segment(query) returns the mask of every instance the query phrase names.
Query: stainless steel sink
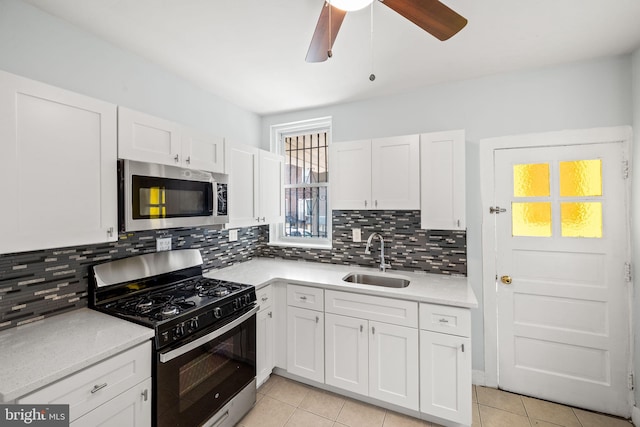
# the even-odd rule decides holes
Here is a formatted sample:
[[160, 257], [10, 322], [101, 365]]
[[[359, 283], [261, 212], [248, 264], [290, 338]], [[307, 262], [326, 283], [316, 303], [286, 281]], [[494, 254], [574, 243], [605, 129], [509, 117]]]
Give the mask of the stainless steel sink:
[[347, 282], [361, 284], [397, 288], [403, 288], [408, 286], [410, 282], [409, 278], [398, 276], [394, 276], [382, 274], [352, 273], [348, 273], [342, 280]]

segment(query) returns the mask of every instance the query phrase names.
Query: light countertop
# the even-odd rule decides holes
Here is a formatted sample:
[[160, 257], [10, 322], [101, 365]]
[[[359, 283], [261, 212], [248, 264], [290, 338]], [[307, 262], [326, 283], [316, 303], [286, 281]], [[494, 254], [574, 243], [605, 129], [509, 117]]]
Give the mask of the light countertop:
[[83, 308], [0, 332], [0, 402], [9, 402], [109, 357], [154, 337], [154, 330], [87, 308]]
[[[258, 288], [274, 282], [283, 282], [305, 285], [319, 286], [323, 288], [416, 301], [469, 308], [474, 308], [479, 305], [466, 277], [421, 273], [415, 273], [396, 270], [389, 270], [385, 273], [380, 273], [377, 269], [303, 261], [291, 261], [279, 259], [259, 258], [221, 269], [209, 271], [204, 276], [225, 280], [253, 285]], [[346, 282], [341, 279], [350, 272], [359, 272], [402, 276], [410, 280], [410, 284], [405, 288], [390, 288], [378, 286], [357, 284]]]

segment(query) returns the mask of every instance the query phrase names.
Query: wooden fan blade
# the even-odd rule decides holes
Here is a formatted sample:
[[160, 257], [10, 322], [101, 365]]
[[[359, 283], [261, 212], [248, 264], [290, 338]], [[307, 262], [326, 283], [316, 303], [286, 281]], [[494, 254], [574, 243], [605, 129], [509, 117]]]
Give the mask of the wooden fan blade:
[[[328, 60], [328, 53], [335, 41], [339, 29], [346, 15], [346, 11], [336, 8], [325, 2], [316, 26], [306, 58], [306, 62], [322, 62]], [[331, 30], [331, 37], [328, 35]]]
[[442, 41], [447, 40], [465, 27], [468, 20], [437, 0], [383, 0], [382, 3]]

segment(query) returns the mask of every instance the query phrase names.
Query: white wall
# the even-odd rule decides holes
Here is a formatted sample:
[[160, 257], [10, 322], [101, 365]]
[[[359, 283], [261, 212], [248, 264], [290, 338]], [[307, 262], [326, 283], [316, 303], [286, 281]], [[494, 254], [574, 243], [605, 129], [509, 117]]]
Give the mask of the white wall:
[[325, 116], [333, 116], [333, 141], [340, 141], [454, 129], [466, 129], [467, 145], [467, 245], [468, 275], [475, 293], [480, 303], [480, 308], [472, 311], [473, 339], [473, 369], [484, 371], [484, 342], [482, 300], [482, 268], [480, 208], [479, 140], [483, 138], [514, 134], [605, 126], [630, 125], [632, 121], [631, 60], [629, 55], [547, 68], [506, 74], [429, 87], [409, 93], [316, 109], [263, 117], [262, 136], [263, 148], [268, 149], [269, 129], [270, 125]]
[[[640, 166], [640, 48], [632, 56], [632, 72], [633, 116], [634, 142], [632, 163], [633, 167], [632, 172], [632, 218], [640, 218], [640, 176], [637, 171]], [[632, 224], [632, 241], [633, 263], [634, 268], [633, 272], [634, 286], [635, 293], [633, 302], [634, 314], [634, 319], [633, 324], [635, 329], [634, 334], [635, 343], [634, 348], [635, 352], [634, 367], [636, 378], [640, 378], [640, 269], [640, 222], [636, 222]], [[635, 398], [637, 407], [640, 407], [640, 386], [638, 386], [638, 379], [636, 379]]]
[[203, 90], [142, 58], [108, 43], [85, 31], [18, 0], [0, 0], [0, 69], [20, 75], [175, 121], [214, 134], [252, 145], [259, 145], [260, 129], [260, 117]]

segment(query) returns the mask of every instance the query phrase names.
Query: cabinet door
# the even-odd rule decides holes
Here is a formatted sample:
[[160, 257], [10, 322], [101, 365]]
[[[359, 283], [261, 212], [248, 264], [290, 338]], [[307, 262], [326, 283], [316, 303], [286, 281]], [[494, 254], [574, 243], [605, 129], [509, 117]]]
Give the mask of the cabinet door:
[[462, 230], [466, 229], [465, 216], [465, 134], [464, 130], [422, 134], [420, 138], [421, 178], [421, 229], [447, 229]]
[[117, 240], [117, 162], [117, 126], [115, 105], [0, 71], [0, 199], [3, 207], [0, 211], [0, 253], [16, 252], [104, 242]]
[[181, 149], [180, 126], [173, 122], [122, 107], [118, 107], [118, 158], [176, 166], [181, 166]]
[[426, 331], [420, 331], [420, 382], [421, 386], [420, 411], [429, 414], [466, 425], [471, 425], [472, 418], [471, 385], [471, 356], [470, 339], [445, 334]]
[[228, 191], [229, 203], [229, 217], [230, 215], [229, 228], [255, 225], [258, 223], [259, 157], [259, 150], [254, 147], [236, 144], [228, 144], [226, 148], [226, 158], [225, 163], [229, 177]]
[[377, 139], [372, 140], [372, 151], [371, 155], [372, 161], [371, 172], [373, 209], [402, 209], [406, 210], [415, 209], [420, 209], [420, 149], [419, 134], [398, 137]]
[[361, 319], [326, 313], [325, 318], [326, 340], [325, 356], [326, 368], [326, 384], [335, 386], [347, 390], [364, 395], [368, 395], [368, 351], [368, 321]]
[[70, 426], [75, 427], [121, 427], [125, 426], [130, 427], [151, 427], [151, 420], [152, 416], [151, 411], [151, 377], [143, 382], [121, 394], [71, 423]]
[[411, 328], [370, 321], [369, 326], [369, 396], [413, 410], [418, 410], [418, 330]]
[[367, 209], [373, 209], [371, 202], [371, 140], [362, 140], [361, 141], [343, 142], [335, 143], [330, 145], [331, 185], [331, 206], [332, 210]]
[[295, 307], [287, 307], [287, 371], [292, 374], [298, 375], [304, 378], [324, 383], [324, 313]]
[[182, 149], [182, 166], [184, 167], [220, 173], [224, 173], [224, 138], [213, 136], [183, 127], [181, 131]]
[[274, 329], [273, 308], [269, 306], [258, 312], [256, 323], [256, 359], [257, 385], [260, 386], [263, 382], [267, 380], [274, 367]]
[[259, 195], [260, 223], [264, 223], [268, 224], [284, 222], [284, 189], [283, 185], [284, 175], [284, 157], [264, 150], [260, 150], [260, 159], [259, 163], [260, 169]]

